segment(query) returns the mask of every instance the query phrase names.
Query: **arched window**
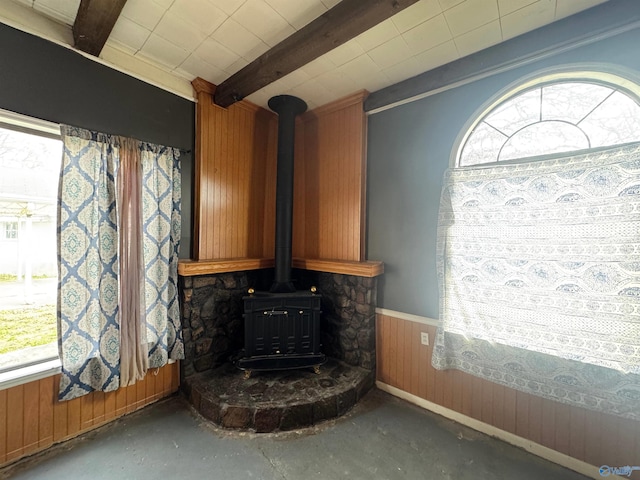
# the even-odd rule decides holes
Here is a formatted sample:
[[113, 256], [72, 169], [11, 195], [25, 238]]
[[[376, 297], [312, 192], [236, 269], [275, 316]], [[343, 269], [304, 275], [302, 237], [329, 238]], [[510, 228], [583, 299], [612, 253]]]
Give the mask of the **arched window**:
[[[459, 136], [452, 167], [445, 172], [438, 219], [437, 261], [440, 297], [439, 323], [431, 363], [438, 368], [455, 368], [520, 390], [588, 408], [640, 419], [640, 402], [627, 392], [640, 392], [640, 231], [638, 227], [640, 204], [640, 86], [626, 77], [602, 73], [577, 71], [536, 77], [510, 88], [483, 106]], [[607, 386], [595, 379], [607, 378]]]
[[593, 72], [574, 72], [541, 77], [513, 89], [489, 106], [466, 133], [460, 146], [455, 165], [461, 167], [520, 159], [544, 155], [579, 151], [640, 141], [640, 96], [630, 81], [616, 75]]

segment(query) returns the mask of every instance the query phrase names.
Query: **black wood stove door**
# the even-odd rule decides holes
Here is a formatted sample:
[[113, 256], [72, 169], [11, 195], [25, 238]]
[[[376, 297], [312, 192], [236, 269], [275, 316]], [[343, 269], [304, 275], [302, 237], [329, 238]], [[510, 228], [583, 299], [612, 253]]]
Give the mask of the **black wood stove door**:
[[[320, 351], [320, 335], [321, 295], [303, 292], [281, 294], [261, 293], [244, 297], [244, 323], [245, 333], [244, 356], [239, 363], [240, 367], [248, 369], [293, 368], [307, 365], [318, 365], [324, 361], [324, 356]], [[308, 362], [300, 361], [306, 358]]]
[[249, 326], [253, 333], [246, 338], [245, 348], [247, 356], [258, 356], [274, 354], [299, 354], [314, 353], [313, 336], [313, 318], [311, 310], [286, 309], [288, 310], [274, 310], [254, 312], [250, 323], [253, 323], [253, 328], [245, 323], [245, 328]]

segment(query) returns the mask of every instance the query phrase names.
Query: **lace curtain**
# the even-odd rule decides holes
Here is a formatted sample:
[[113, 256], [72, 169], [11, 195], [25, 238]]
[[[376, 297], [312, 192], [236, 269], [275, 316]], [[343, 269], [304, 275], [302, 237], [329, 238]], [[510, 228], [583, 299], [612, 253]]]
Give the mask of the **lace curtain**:
[[58, 215], [58, 253], [59, 271], [58, 310], [59, 347], [62, 366], [59, 397], [63, 400], [75, 398], [95, 390], [112, 391], [143, 378], [148, 368], [160, 367], [170, 359], [180, 359], [184, 356], [177, 295], [177, 267], [180, 233], [180, 175], [179, 150], [63, 125], [61, 129], [64, 144]]
[[440, 286], [440, 320], [432, 361], [436, 368], [455, 368], [517, 389], [597, 410], [640, 420], [640, 145], [636, 144], [578, 156], [528, 163], [447, 170], [445, 174], [438, 225], [438, 271]]

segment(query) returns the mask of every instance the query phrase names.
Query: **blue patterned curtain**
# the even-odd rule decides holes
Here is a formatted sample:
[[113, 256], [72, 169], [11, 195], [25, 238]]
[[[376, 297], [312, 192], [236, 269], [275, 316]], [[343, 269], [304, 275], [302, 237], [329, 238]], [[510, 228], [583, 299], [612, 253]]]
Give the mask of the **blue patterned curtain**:
[[166, 364], [168, 359], [182, 359], [184, 355], [177, 291], [179, 242], [181, 235], [181, 181], [178, 149], [143, 143], [141, 147], [141, 159], [143, 178], [142, 200], [143, 246], [143, 263], [145, 271], [144, 292], [144, 310], [146, 314], [147, 340], [150, 344], [149, 353], [149, 367], [156, 368]]
[[452, 169], [445, 174], [438, 226], [438, 272], [440, 284], [440, 320], [432, 361], [436, 368], [455, 368], [527, 392], [605, 412], [640, 420], [640, 147], [636, 144], [578, 156], [531, 163]]
[[[122, 206], [118, 197], [118, 174], [124, 139], [73, 127], [61, 126], [64, 148], [60, 184], [58, 246], [59, 275], [58, 306], [59, 347], [62, 366], [59, 397], [62, 401], [75, 398], [95, 390], [112, 391], [121, 387], [121, 356], [129, 353], [121, 351], [121, 326], [129, 319], [121, 317], [121, 305], [128, 300], [120, 296], [119, 210]], [[180, 173], [179, 150], [137, 142], [143, 171], [143, 206], [138, 205], [144, 218], [142, 256], [145, 278], [139, 294], [143, 302], [140, 309], [147, 328], [140, 341], [145, 343], [149, 353], [149, 367], [160, 367], [170, 359], [183, 359], [183, 348], [177, 300], [177, 261], [180, 233]]]

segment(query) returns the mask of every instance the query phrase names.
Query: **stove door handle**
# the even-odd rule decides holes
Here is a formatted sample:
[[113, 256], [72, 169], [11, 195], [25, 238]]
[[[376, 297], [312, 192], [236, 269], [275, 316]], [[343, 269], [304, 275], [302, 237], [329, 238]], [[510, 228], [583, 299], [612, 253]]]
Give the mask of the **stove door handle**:
[[273, 310], [271, 311], [264, 311], [263, 314], [266, 315], [270, 316], [279, 315], [288, 315], [288, 311], [284, 310]]

